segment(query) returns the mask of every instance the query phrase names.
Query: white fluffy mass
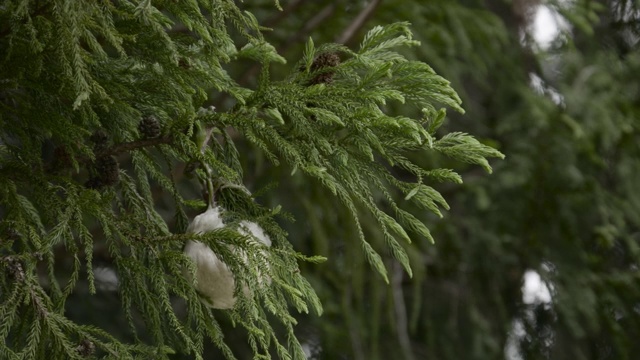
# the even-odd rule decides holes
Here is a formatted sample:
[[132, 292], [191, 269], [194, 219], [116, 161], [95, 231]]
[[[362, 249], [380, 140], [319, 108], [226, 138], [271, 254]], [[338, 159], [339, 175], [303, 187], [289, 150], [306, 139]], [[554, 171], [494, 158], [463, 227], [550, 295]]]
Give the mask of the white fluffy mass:
[[[234, 295], [234, 276], [226, 264], [220, 260], [210, 247], [198, 241], [189, 241], [185, 244], [184, 253], [193, 260], [196, 266], [196, 287], [206, 305], [219, 309], [229, 309], [234, 306], [236, 299]], [[212, 207], [202, 214], [196, 216], [187, 229], [188, 233], [200, 234], [224, 227], [225, 225], [221, 217], [221, 207]], [[247, 221], [242, 221], [238, 232], [245, 235], [250, 234], [256, 239], [266, 245], [271, 247], [271, 239], [258, 224]], [[191, 273], [185, 269], [184, 273], [187, 278], [191, 280]], [[235, 250], [241, 252], [242, 257], [246, 259], [246, 254], [240, 249], [234, 247]], [[245, 285], [244, 292], [246, 296], [250, 295], [249, 289]]]
[[246, 228], [252, 236], [267, 246], [271, 246], [271, 240], [269, 237], [259, 225], [253, 222], [245, 221], [240, 222], [241, 227], [238, 231], [243, 235], [247, 235]]

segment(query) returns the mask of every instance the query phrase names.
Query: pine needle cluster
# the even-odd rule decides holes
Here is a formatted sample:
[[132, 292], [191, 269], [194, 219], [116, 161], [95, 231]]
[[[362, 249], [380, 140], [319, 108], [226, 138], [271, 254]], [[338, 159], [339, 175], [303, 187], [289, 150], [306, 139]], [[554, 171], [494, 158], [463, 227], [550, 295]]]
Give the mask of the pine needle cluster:
[[[207, 338], [230, 359], [236, 358], [226, 343], [219, 319], [224, 317], [245, 330], [254, 358], [305, 358], [295, 334], [293, 311], [322, 313], [322, 306], [298, 267], [298, 261], [320, 262], [324, 259], [298, 254], [275, 219], [281, 211], [260, 206], [242, 187], [241, 155], [233, 144], [238, 133], [277, 165], [287, 166], [324, 185], [349, 210], [359, 233], [359, 241], [371, 265], [387, 280], [387, 272], [378, 252], [367, 242], [359, 221], [362, 210], [374, 217], [392, 255], [411, 273], [405, 247], [413, 234], [432, 239], [427, 227], [395, 202], [393, 192], [399, 190], [410, 201], [438, 214], [449, 206], [429, 181], [462, 181], [449, 169], [423, 169], [408, 159], [408, 152], [436, 152], [490, 169], [486, 158], [503, 155], [462, 132], [435, 136], [446, 115], [441, 105], [462, 112], [459, 99], [449, 83], [424, 63], [406, 60], [397, 49], [416, 45], [406, 22], [372, 28], [356, 51], [333, 43], [316, 48], [312, 40], [288, 78], [279, 81], [269, 78], [269, 62], [285, 62], [262, 37], [256, 18], [229, 0], [198, 1], [19, 1], [0, 5], [0, 213], [0, 264], [0, 357], [8, 359], [64, 358], [75, 359], [98, 357], [109, 359], [166, 358], [172, 353], [185, 353], [201, 360]], [[74, 322], [65, 315], [67, 301], [82, 280], [87, 282], [90, 294], [97, 296], [92, 259], [97, 242], [104, 243], [118, 278], [117, 290], [133, 341], [125, 341], [96, 326]], [[194, 265], [181, 251], [186, 240], [197, 240], [210, 246], [235, 274], [238, 301], [234, 309], [217, 313], [202, 304], [193, 282], [183, 276], [183, 269], [194, 272]], [[175, 182], [176, 167], [189, 162], [205, 185], [205, 192], [227, 210], [230, 223], [246, 220], [259, 224], [274, 241], [268, 252], [232, 225], [201, 235], [185, 234], [189, 209], [204, 210], [204, 201], [185, 197]], [[248, 58], [263, 64], [257, 89], [240, 87], [224, 70], [224, 63]], [[203, 109], [212, 92], [230, 94], [238, 105], [227, 112]], [[385, 113], [385, 104], [393, 101], [423, 109], [423, 118], [413, 119]], [[415, 175], [416, 182], [399, 181], [389, 169], [397, 166]], [[72, 265], [67, 277], [59, 276], [60, 248]], [[392, 212], [388, 215], [374, 199], [373, 192], [382, 192]], [[157, 203], [170, 201], [174, 216], [159, 212]], [[240, 247], [249, 255], [242, 259], [232, 248]], [[259, 286], [265, 274], [272, 280], [269, 286]], [[253, 298], [242, 295], [244, 286], [252, 290]]]

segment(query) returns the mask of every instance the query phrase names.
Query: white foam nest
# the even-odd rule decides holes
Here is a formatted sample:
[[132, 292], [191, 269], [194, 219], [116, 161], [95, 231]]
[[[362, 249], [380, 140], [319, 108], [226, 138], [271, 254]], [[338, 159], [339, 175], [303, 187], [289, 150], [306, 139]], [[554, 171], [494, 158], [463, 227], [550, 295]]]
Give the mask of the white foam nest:
[[[184, 253], [193, 260], [196, 266], [195, 278], [196, 288], [200, 295], [203, 302], [211, 307], [219, 309], [230, 309], [235, 305], [236, 299], [234, 295], [235, 282], [233, 274], [229, 268], [214, 252], [211, 248], [202, 242], [189, 240], [185, 245]], [[187, 229], [187, 233], [200, 234], [208, 232], [224, 227], [225, 225], [221, 217], [221, 207], [213, 207], [195, 217]], [[238, 232], [244, 235], [251, 235], [253, 239], [269, 247], [271, 246], [271, 239], [258, 224], [248, 221], [241, 221]], [[247, 252], [234, 245], [232, 249], [247, 262]], [[185, 268], [184, 274], [187, 279], [192, 280], [192, 273]], [[243, 290], [245, 296], [250, 297], [251, 293], [248, 287], [244, 285]], [[268, 283], [270, 279], [265, 279], [260, 283]]]

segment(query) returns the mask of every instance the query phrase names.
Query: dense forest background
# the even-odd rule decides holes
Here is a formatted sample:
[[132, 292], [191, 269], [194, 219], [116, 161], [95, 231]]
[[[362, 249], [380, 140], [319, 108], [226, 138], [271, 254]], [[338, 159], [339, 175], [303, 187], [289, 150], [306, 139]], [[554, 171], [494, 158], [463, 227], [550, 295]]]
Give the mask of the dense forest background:
[[[442, 216], [402, 203], [427, 225], [436, 243], [416, 236], [407, 248], [413, 271], [411, 279], [390, 253], [380, 253], [389, 272], [389, 285], [375, 273], [357, 241], [344, 241], [359, 237], [350, 214], [322, 184], [286, 166], [274, 166], [260, 149], [236, 133], [229, 133], [237, 147], [245, 185], [265, 208], [279, 207], [297, 221], [279, 220], [296, 252], [327, 257], [323, 264], [300, 262], [300, 272], [316, 291], [324, 308], [323, 315], [297, 314], [295, 331], [310, 359], [479, 359], [634, 359], [640, 351], [640, 193], [636, 182], [640, 179], [640, 2], [633, 0], [372, 0], [363, 1], [280, 0], [281, 12], [271, 0], [246, 0], [237, 6], [255, 15], [266, 39], [288, 63], [271, 63], [270, 77], [284, 79], [303, 53], [309, 37], [316, 44], [338, 42], [356, 49], [368, 29], [405, 20], [421, 45], [401, 50], [407, 58], [426, 62], [459, 93], [466, 114], [450, 111], [439, 133], [465, 132], [506, 155], [506, 159], [492, 159], [493, 174], [488, 175], [481, 167], [434, 155], [411, 158], [425, 168], [450, 167], [462, 175], [463, 184], [429, 182], [451, 206]], [[96, 236], [93, 257], [96, 295], [83, 276], [66, 302], [66, 316], [77, 323], [97, 325], [121, 340], [133, 342], [116, 284], [116, 278], [105, 240]], [[218, 320], [230, 349], [239, 360], [253, 357], [244, 329], [222, 315]], [[246, 88], [257, 88], [261, 70], [254, 60], [246, 59], [223, 65], [230, 77]], [[202, 189], [188, 174], [186, 161], [171, 173], [185, 198], [199, 198]], [[158, 183], [151, 184], [157, 208], [172, 229], [177, 227], [170, 196]], [[207, 104], [221, 114], [237, 105], [231, 95], [210, 89]], [[366, 238], [380, 249], [385, 241], [374, 218], [361, 218]], [[536, 20], [541, 11], [552, 17], [542, 27], [555, 35], [547, 42], [536, 41]], [[56, 255], [60, 274], [69, 274], [74, 261], [61, 246]], [[420, 110], [389, 102], [387, 111], [415, 118]], [[224, 351], [213, 344], [206, 344], [205, 359], [221, 359]], [[396, 177], [411, 179], [411, 175], [393, 168]], [[173, 304], [179, 314], [184, 304], [177, 300]], [[191, 208], [187, 216], [192, 219], [199, 212]], [[175, 353], [174, 359], [192, 358]], [[398, 203], [405, 195], [396, 193]]]

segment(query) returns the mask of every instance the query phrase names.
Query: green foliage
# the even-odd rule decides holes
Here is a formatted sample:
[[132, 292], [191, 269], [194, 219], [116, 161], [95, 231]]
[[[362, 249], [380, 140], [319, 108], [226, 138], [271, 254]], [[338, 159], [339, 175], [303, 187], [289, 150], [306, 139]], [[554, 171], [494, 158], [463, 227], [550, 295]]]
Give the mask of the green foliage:
[[[0, 107], [0, 194], [2, 275], [0, 279], [0, 357], [9, 359], [102, 357], [106, 359], [165, 358], [177, 353], [201, 359], [210, 340], [227, 359], [239, 357], [230, 346], [223, 322], [241, 328], [253, 358], [305, 358], [294, 327], [298, 322], [291, 312], [322, 314], [324, 308], [310, 283], [299, 270], [299, 263], [319, 263], [323, 256], [304, 256], [294, 249], [278, 220], [281, 207], [260, 206], [243, 186], [246, 157], [264, 156], [296, 177], [319, 184], [339, 200], [356, 235], [335, 240], [358, 244], [370, 265], [389, 283], [388, 271], [381, 250], [387, 250], [411, 276], [409, 244], [416, 235], [434, 241], [426, 225], [394, 199], [401, 192], [410, 205], [440, 214], [449, 207], [442, 194], [427, 184], [430, 180], [461, 182], [460, 176], [447, 168], [426, 168], [411, 157], [437, 153], [491, 170], [486, 158], [504, 155], [463, 133], [435, 134], [445, 117], [444, 105], [462, 113], [461, 101], [449, 83], [425, 63], [407, 59], [400, 50], [417, 45], [406, 22], [372, 28], [357, 51], [334, 43], [317, 47], [309, 40], [301, 59], [281, 82], [270, 76], [270, 64], [286, 62], [264, 38], [255, 16], [228, 0], [173, 2], [169, 1], [109, 2], [47, 1], [32, 2], [25, 0], [0, 5]], [[238, 304], [229, 311], [213, 311], [205, 305], [184, 271], [195, 272], [194, 265], [181, 251], [187, 239], [206, 243], [234, 273]], [[184, 180], [179, 174], [185, 163], [190, 164], [209, 201], [224, 207], [230, 225], [244, 219], [258, 223], [274, 241], [269, 251], [229, 226], [200, 235], [184, 234], [190, 213], [205, 206], [194, 192], [195, 181]], [[108, 296], [97, 280], [98, 260], [111, 266], [117, 276], [117, 298], [127, 331], [111, 332], [82, 319], [72, 319], [74, 296], [98, 299]], [[241, 86], [226, 71], [227, 62], [255, 61], [263, 68], [255, 90]], [[236, 104], [229, 110], [204, 108], [212, 94], [228, 93]], [[419, 111], [418, 116], [400, 116], [392, 109], [399, 104]], [[245, 140], [254, 147], [251, 155], [236, 146]], [[370, 243], [368, 233], [380, 234], [383, 243]], [[362, 222], [372, 219], [376, 227], [364, 230]], [[263, 276], [271, 279], [269, 286], [261, 286]], [[243, 248], [246, 259], [232, 249]], [[253, 296], [244, 296], [245, 285]], [[396, 177], [396, 169], [407, 173]]]
[[[372, 280], [364, 265], [366, 258], [357, 245], [335, 245], [335, 238], [349, 238], [356, 232], [343, 220], [350, 215], [338, 207], [332, 215], [319, 211], [334, 206], [317, 184], [287, 178], [286, 192], [294, 192], [296, 201], [288, 201], [285, 191], [272, 197], [289, 209], [303, 197], [307, 202], [296, 209], [312, 222], [286, 227], [295, 246], [329, 256], [328, 267], [304, 267], [325, 308], [322, 319], [303, 319], [299, 327], [310, 329], [306, 342], [318, 343], [317, 358], [385, 359], [389, 358], [444, 359], [632, 359], [637, 356], [640, 325], [638, 314], [639, 223], [637, 180], [640, 175], [638, 137], [639, 126], [638, 87], [638, 7], [635, 1], [402, 1], [381, 1], [369, 23], [382, 25], [402, 18], [411, 21], [414, 38], [424, 45], [400, 50], [405, 58], [425, 61], [450, 82], [462, 98], [467, 114], [463, 118], [452, 112], [446, 124], [430, 118], [424, 128], [446, 147], [456, 162], [434, 153], [413, 153], [406, 156], [421, 168], [454, 168], [466, 182], [460, 187], [433, 182], [415, 185], [393, 196], [438, 240], [437, 247], [417, 236], [406, 250], [412, 265], [413, 279], [405, 281], [399, 264], [387, 253], [379, 252], [389, 273], [390, 287]], [[478, 163], [455, 148], [465, 133], [474, 134], [480, 144], [490, 145], [508, 156], [494, 165], [494, 174], [488, 178], [475, 166], [461, 166], [460, 162]], [[555, 40], [544, 47], [533, 40], [533, 21], [539, 5], [547, 6], [568, 23]], [[356, 14], [373, 1], [344, 11], [337, 10], [310, 34], [316, 42], [335, 38], [337, 30], [350, 29]], [[331, 5], [331, 1], [316, 1], [313, 6], [297, 8], [295, 20], [281, 22], [271, 38], [279, 39]], [[550, 289], [550, 301], [523, 299], [523, 277], [535, 270]], [[430, 187], [440, 192], [452, 210], [446, 213], [434, 197], [432, 206], [444, 213], [442, 219], [408, 202]], [[376, 250], [386, 242], [373, 215], [360, 218], [367, 239]], [[389, 100], [384, 111], [416, 119], [421, 111]], [[431, 180], [447, 178], [451, 172], [435, 170]], [[262, 177], [287, 176], [271, 169], [263, 170]], [[282, 54], [288, 59], [295, 58], [302, 45]], [[402, 179], [408, 173], [394, 167], [393, 173]], [[384, 195], [376, 191], [375, 198], [385, 204]], [[408, 234], [415, 235], [410, 226], [404, 226]]]
[[[359, 221], [358, 206], [367, 210], [378, 220], [378, 224], [392, 253], [410, 273], [408, 256], [396, 237], [409, 238], [395, 219], [384, 213], [373, 200], [373, 191], [382, 191], [397, 218], [406, 226], [414, 219], [398, 206], [391, 195], [391, 187], [405, 191], [422, 183], [423, 177], [429, 177], [430, 173], [405, 157], [405, 153], [435, 150], [451, 157], [481, 164], [490, 171], [486, 157], [503, 155], [466, 135], [453, 134], [436, 141], [424, 128], [424, 120], [387, 115], [381, 108], [389, 101], [397, 101], [422, 108], [426, 118], [443, 117], [435, 109], [433, 102], [437, 101], [460, 110], [458, 97], [445, 80], [437, 75], [426, 64], [407, 60], [393, 49], [397, 47], [415, 45], [406, 23], [399, 23], [384, 27], [376, 27], [366, 35], [358, 53], [341, 46], [331, 45], [315, 49], [312, 40], [307, 43], [304, 58], [284, 82], [270, 82], [265, 68], [256, 92], [247, 98], [247, 106], [236, 112], [221, 115], [220, 122], [246, 133], [250, 142], [268, 152], [276, 165], [282, 159], [290, 166], [321, 183], [350, 210], [367, 258], [378, 272], [388, 281], [385, 269], [379, 256], [366, 240]], [[328, 52], [338, 52], [345, 58], [339, 65], [330, 68], [335, 75], [330, 83], [309, 85], [309, 81], [326, 68], [313, 72], [313, 60]], [[377, 159], [384, 160], [388, 165], [402, 168], [414, 175], [420, 182], [413, 184], [401, 181], [391, 176]], [[438, 192], [429, 187], [430, 191], [413, 198], [414, 202], [440, 213], [434, 202], [445, 202]]]

